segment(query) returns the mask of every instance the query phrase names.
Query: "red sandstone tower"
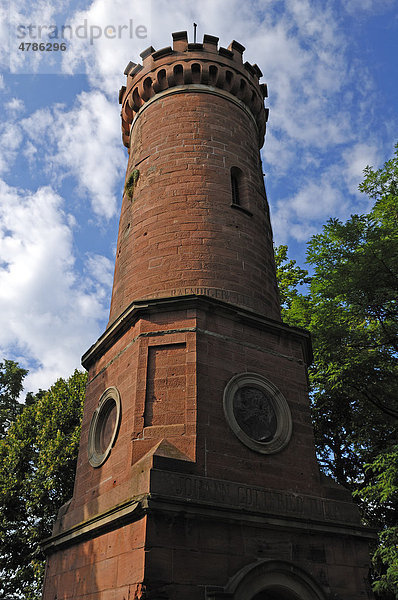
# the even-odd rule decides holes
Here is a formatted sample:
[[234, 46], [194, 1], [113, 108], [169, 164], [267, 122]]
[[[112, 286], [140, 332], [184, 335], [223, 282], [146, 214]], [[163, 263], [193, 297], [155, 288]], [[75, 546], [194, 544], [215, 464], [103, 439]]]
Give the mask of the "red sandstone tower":
[[218, 39], [205, 34], [203, 44], [188, 44], [186, 32], [173, 33], [173, 47], [142, 52], [143, 65], [128, 64], [127, 83], [120, 91], [123, 137], [129, 156], [119, 232], [110, 318], [106, 331], [82, 358], [89, 376], [74, 494], [70, 502], [61, 509], [52, 536], [44, 545], [49, 555], [43, 600], [189, 600], [339, 600], [358, 600], [370, 597], [367, 583], [369, 534], [361, 525], [349, 493], [319, 474], [309, 413], [306, 367], [312, 358], [308, 333], [281, 323], [270, 224], [259, 151], [263, 143], [267, 113], [264, 104], [267, 86], [259, 83], [261, 69], [242, 60], [244, 48], [234, 40], [227, 49], [218, 47]]

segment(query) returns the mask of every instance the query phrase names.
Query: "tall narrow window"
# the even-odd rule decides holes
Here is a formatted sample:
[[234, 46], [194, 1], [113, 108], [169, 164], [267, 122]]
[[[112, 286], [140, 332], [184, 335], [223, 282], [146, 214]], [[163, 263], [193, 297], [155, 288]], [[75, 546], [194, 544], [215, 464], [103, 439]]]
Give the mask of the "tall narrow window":
[[240, 170], [236, 167], [231, 167], [231, 184], [232, 200], [232, 204], [237, 206], [241, 206], [241, 191], [240, 187], [241, 179], [241, 174]]
[[244, 213], [249, 216], [253, 216], [253, 213], [249, 209], [250, 202], [249, 197], [247, 186], [247, 181], [244, 172], [240, 168], [233, 166], [230, 171], [231, 189], [231, 208], [236, 209]]

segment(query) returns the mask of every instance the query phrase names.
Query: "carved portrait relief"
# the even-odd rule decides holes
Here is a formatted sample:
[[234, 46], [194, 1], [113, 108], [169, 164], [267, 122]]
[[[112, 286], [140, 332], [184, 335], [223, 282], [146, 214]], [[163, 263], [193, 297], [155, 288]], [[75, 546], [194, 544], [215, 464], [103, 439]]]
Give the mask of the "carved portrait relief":
[[253, 373], [243, 373], [232, 378], [228, 383], [224, 392], [224, 413], [229, 424], [234, 433], [242, 442], [253, 450], [267, 454], [271, 454], [282, 450], [290, 440], [292, 429], [291, 413], [286, 400], [278, 388], [263, 376]]

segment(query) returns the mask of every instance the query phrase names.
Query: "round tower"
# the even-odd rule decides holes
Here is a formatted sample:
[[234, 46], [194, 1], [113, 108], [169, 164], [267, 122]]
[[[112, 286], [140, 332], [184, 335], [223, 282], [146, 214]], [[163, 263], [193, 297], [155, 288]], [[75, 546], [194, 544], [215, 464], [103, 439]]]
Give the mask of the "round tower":
[[130, 151], [119, 232], [110, 322], [105, 332], [81, 359], [88, 378], [73, 498], [60, 509], [51, 537], [42, 544], [48, 558], [43, 600], [259, 600], [266, 597], [290, 600], [371, 599], [366, 582], [370, 533], [362, 527], [349, 492], [319, 474], [309, 407], [307, 367], [311, 360], [309, 333], [280, 322], [270, 223], [259, 154], [264, 138], [267, 113], [263, 103], [267, 86], [259, 84], [260, 69], [242, 61], [243, 47], [235, 41], [226, 49], [217, 47], [218, 38], [206, 35], [202, 44], [188, 44], [186, 32], [173, 33], [174, 45], [156, 52], [152, 47], [142, 53], [143, 65], [127, 65], [127, 85], [121, 89], [123, 140]]
[[143, 65], [130, 63], [126, 69], [127, 83], [120, 91], [123, 140], [129, 151], [129, 157], [119, 231], [110, 318], [110, 324], [135, 300], [190, 295], [206, 295], [254, 310], [279, 321], [280, 314], [273, 253], [272, 235], [259, 151], [263, 144], [268, 110], [263, 107], [268, 87], [258, 82], [262, 74], [258, 66], [242, 62], [244, 47], [234, 40], [227, 48], [218, 47], [218, 38], [206, 34], [202, 43], [188, 43], [186, 32], [173, 33], [173, 46], [156, 51], [151, 47], [142, 53]]

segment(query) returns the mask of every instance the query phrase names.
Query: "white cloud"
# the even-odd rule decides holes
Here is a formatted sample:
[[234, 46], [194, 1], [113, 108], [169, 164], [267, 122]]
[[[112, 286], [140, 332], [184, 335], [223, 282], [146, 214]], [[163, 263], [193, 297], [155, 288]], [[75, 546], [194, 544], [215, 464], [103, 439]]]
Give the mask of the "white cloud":
[[0, 5], [0, 68], [4, 69], [8, 68], [9, 64], [9, 40], [8, 17], [8, 3], [2, 2]]
[[[47, 134], [55, 124], [52, 110], [48, 107], [46, 107], [35, 111], [31, 116], [22, 120], [21, 125], [26, 134], [30, 139], [38, 144], [43, 143], [43, 136], [47, 135]], [[54, 134], [52, 140], [53, 143], [57, 140]], [[60, 110], [56, 105], [53, 110]]]
[[272, 216], [273, 229], [277, 243], [286, 243], [289, 239], [294, 239], [300, 242], [306, 242], [326, 222], [329, 217], [348, 218], [351, 212], [352, 200], [346, 184], [346, 179], [341, 176], [342, 166], [340, 161], [340, 166], [334, 165], [323, 171], [318, 178], [311, 174], [298, 186], [298, 190], [289, 197], [277, 200]]
[[317, 220], [324, 219], [336, 213], [336, 209], [341, 201], [341, 195], [340, 190], [333, 185], [330, 181], [322, 181], [318, 183], [315, 181], [310, 181], [306, 186], [299, 190], [290, 202], [290, 207], [296, 215], [306, 222], [310, 220]]
[[[73, 250], [73, 234], [67, 216], [62, 210], [63, 199], [49, 187], [40, 188], [35, 192], [13, 188], [0, 180], [0, 253], [2, 260], [0, 267], [0, 345], [2, 356], [12, 357], [23, 353], [26, 361], [24, 366], [35, 365], [26, 381], [26, 389], [47, 388], [58, 376], [68, 376], [79, 364], [79, 357], [95, 340], [100, 332], [99, 324], [107, 315], [109, 285], [100, 269], [90, 269], [88, 278], [77, 275]], [[106, 265], [107, 259], [97, 256], [94, 263]]]
[[375, 14], [383, 12], [395, 6], [395, 0], [343, 0], [342, 5], [346, 12], [352, 15], [357, 15], [361, 13]]
[[124, 79], [123, 70], [130, 60], [138, 61], [140, 52], [151, 44], [151, 2], [147, 0], [136, 0], [128, 2], [124, 0], [115, 0], [111, 2], [104, 0], [94, 0], [86, 10], [79, 11], [71, 16], [71, 23], [74, 31], [79, 26], [82, 37], [86, 28], [88, 37], [80, 39], [75, 36], [70, 44], [69, 50], [63, 57], [63, 72], [68, 73], [87, 73], [90, 82], [93, 87], [98, 87], [115, 97]]
[[[9, 0], [9, 10], [2, 15], [0, 30], [2, 53], [0, 50], [0, 63], [9, 67], [12, 73], [34, 73], [39, 71], [47, 73], [46, 62], [52, 63], [55, 56], [48, 52], [34, 51], [22, 51], [18, 49], [21, 42], [39, 42], [43, 39], [38, 36], [38, 27], [54, 23], [57, 15], [73, 6], [72, 0], [37, 0], [33, 3], [29, 0]], [[29, 35], [29, 26], [33, 26], [33, 37]], [[25, 37], [21, 34], [22, 30]]]
[[8, 172], [12, 167], [17, 156], [19, 147], [22, 142], [23, 137], [20, 130], [13, 121], [7, 121], [2, 125], [0, 127], [0, 174]]
[[347, 149], [343, 154], [343, 158], [345, 162], [345, 167], [343, 173], [348, 187], [354, 192], [363, 179], [363, 172], [366, 166], [375, 166], [378, 162], [378, 157], [380, 154], [380, 149], [376, 144], [362, 143], [358, 143]]
[[28, 163], [32, 170], [33, 170], [36, 164], [38, 149], [31, 142], [27, 140], [23, 148], [22, 153], [28, 162]]
[[115, 214], [117, 201], [115, 190], [116, 186], [121, 184], [126, 163], [126, 158], [121, 140], [119, 108], [116, 102], [109, 101], [104, 94], [98, 91], [83, 92], [77, 97], [75, 105], [70, 111], [61, 105], [56, 105], [51, 108], [40, 109], [22, 121], [21, 125], [31, 143], [36, 147], [42, 146], [45, 150], [43, 156], [48, 168], [56, 172], [61, 179], [67, 176], [74, 176], [78, 183], [78, 191], [84, 199], [88, 194], [94, 214], [108, 219]]
[[15, 97], [5, 103], [5, 108], [9, 113], [11, 115], [15, 117], [21, 117], [21, 113], [23, 113], [25, 107], [24, 102], [20, 99]]
[[86, 266], [89, 273], [93, 279], [103, 286], [108, 290], [111, 289], [113, 280], [114, 262], [108, 258], [102, 255], [95, 254], [91, 254], [87, 257]]
[[335, 217], [344, 220], [354, 213], [365, 213], [371, 208], [372, 203], [367, 196], [357, 191], [358, 185], [363, 179], [363, 169], [368, 165], [377, 167], [378, 163], [379, 149], [376, 145], [357, 143], [337, 155], [334, 160], [325, 168], [319, 171], [315, 163], [315, 171], [310, 161], [308, 165], [308, 175], [298, 182], [296, 191], [289, 196], [276, 201], [272, 217], [272, 221], [276, 239], [278, 243], [286, 243], [290, 238], [302, 242], [306, 241], [321, 228], [328, 218]]

